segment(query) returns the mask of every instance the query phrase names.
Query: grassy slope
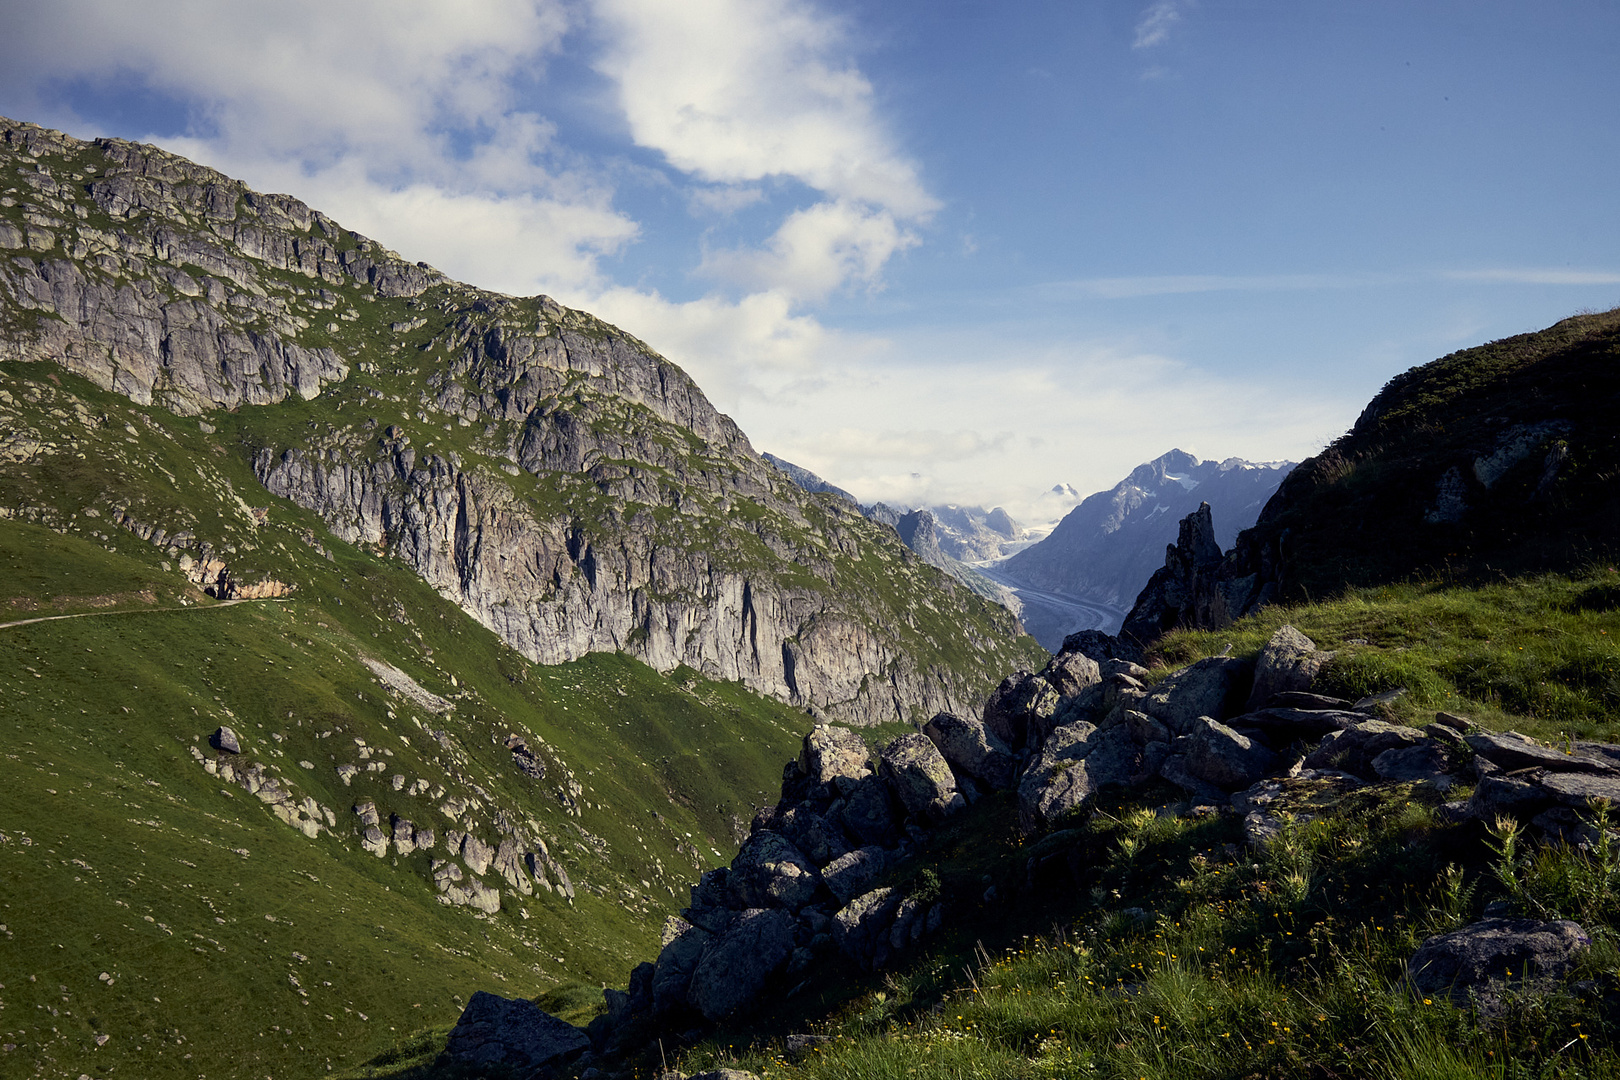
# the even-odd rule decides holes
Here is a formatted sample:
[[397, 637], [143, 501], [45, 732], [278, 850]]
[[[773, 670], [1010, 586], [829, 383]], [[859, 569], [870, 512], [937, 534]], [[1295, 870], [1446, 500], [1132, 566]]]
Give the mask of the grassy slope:
[[[473, 989], [533, 994], [566, 983], [621, 983], [631, 965], [656, 949], [658, 928], [699, 870], [727, 860], [736, 828], [771, 791], [806, 722], [783, 706], [691, 675], [671, 680], [611, 654], [547, 670], [530, 665], [399, 566], [329, 541], [332, 563], [295, 540], [309, 524], [292, 512], [260, 529], [244, 563], [260, 560], [300, 586], [293, 599], [220, 607], [162, 568], [160, 551], [95, 518], [61, 532], [19, 521], [0, 522], [0, 562], [11, 619], [86, 609], [95, 615], [0, 629], [0, 834], [0, 909], [8, 938], [0, 1027], [8, 1076], [24, 1061], [50, 1074], [241, 1075], [244, 1060], [273, 1074], [364, 1060], [418, 1030], [448, 1025]], [[553, 894], [513, 897], [494, 919], [438, 905], [427, 880], [425, 854], [379, 861], [353, 843], [351, 804], [362, 797], [443, 832], [448, 822], [429, 805], [363, 776], [344, 789], [332, 766], [353, 756], [353, 738], [393, 751], [388, 768], [463, 791], [473, 782], [533, 819], [579, 888], [572, 906]], [[339, 814], [338, 834], [311, 840], [279, 822], [245, 791], [207, 774], [188, 754], [221, 722], [243, 734], [246, 756], [279, 764], [299, 788]], [[396, 663], [430, 690], [456, 699], [456, 712], [438, 719], [390, 696], [357, 660], [362, 654]], [[550, 774], [538, 784], [516, 771], [501, 740], [513, 730], [544, 741]], [[569, 818], [554, 794], [564, 767], [579, 779], [581, 815]], [[443, 753], [412, 721], [449, 731], [457, 751]]]
[[[1467, 795], [1466, 787], [1442, 794], [1425, 785], [1391, 785], [1352, 794], [1263, 850], [1244, 849], [1239, 824], [1231, 818], [1158, 816], [1154, 810], [1180, 797], [1172, 787], [1117, 794], [1085, 825], [1024, 845], [1016, 835], [1011, 797], [988, 800], [937, 838], [928, 858], [956, 912], [948, 932], [909, 967], [872, 977], [845, 968], [749, 1023], [724, 1029], [682, 1057], [685, 1071], [730, 1061], [773, 1078], [1109, 1077], [1113, 1078], [1608, 1077], [1620, 1068], [1620, 851], [1519, 847], [1511, 862], [1501, 854], [1503, 839], [1478, 824], [1448, 825], [1435, 815], [1440, 800]], [[1404, 684], [1411, 691], [1389, 706], [1394, 718], [1425, 724], [1438, 707], [1554, 740], [1565, 734], [1620, 740], [1608, 695], [1620, 626], [1613, 571], [1600, 567], [1573, 577], [1549, 575], [1480, 588], [1431, 584], [1352, 592], [1339, 601], [1267, 611], [1218, 634], [1172, 634], [1161, 647], [1175, 663], [1221, 652], [1252, 654], [1278, 624], [1289, 621], [1342, 654], [1323, 679], [1326, 688], [1352, 694]], [[1466, 1011], [1401, 989], [1402, 966], [1423, 938], [1477, 920], [1488, 901], [1506, 898], [1526, 916], [1577, 918], [1596, 940], [1576, 979], [1588, 980], [1566, 994], [1514, 1003], [1502, 1024], [1481, 1025]], [[783, 1056], [783, 1037], [796, 1030], [832, 1034], [837, 1040], [797, 1063]], [[991, 880], [1001, 895], [980, 898]]]

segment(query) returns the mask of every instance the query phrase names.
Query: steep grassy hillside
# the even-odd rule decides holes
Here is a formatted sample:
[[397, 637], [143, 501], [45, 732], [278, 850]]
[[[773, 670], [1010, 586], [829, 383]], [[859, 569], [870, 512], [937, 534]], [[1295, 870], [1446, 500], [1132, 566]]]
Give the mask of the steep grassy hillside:
[[[475, 988], [536, 993], [560, 985], [621, 981], [698, 872], [727, 859], [756, 802], [767, 800], [809, 719], [788, 707], [687, 671], [668, 679], [626, 656], [600, 655], [545, 669], [523, 659], [394, 560], [334, 540], [313, 516], [282, 503], [258, 516], [235, 495], [253, 485], [245, 463], [195, 426], [156, 424], [125, 402], [63, 374], [31, 381], [9, 370], [6, 385], [18, 403], [34, 395], [66, 452], [0, 471], [5, 506], [36, 510], [0, 519], [0, 685], [0, 860], [0, 903], [8, 946], [0, 1035], [6, 1075], [248, 1075], [305, 1075], [368, 1058], [409, 1032], [448, 1024]], [[508, 826], [541, 841], [575, 894], [546, 890], [531, 874], [526, 896], [492, 871], [484, 876], [501, 894], [498, 915], [441, 903], [430, 865], [449, 859], [448, 831], [469, 831], [495, 847]], [[130, 532], [142, 519], [179, 521], [215, 537], [243, 582], [273, 576], [293, 588], [285, 598], [219, 603], [185, 580], [171, 551]], [[244, 787], [207, 770], [199, 759], [261, 764], [284, 788], [332, 813], [314, 838], [287, 824]], [[436, 850], [380, 858], [361, 849], [357, 803], [376, 805], [386, 834], [393, 814], [439, 832]], [[223, 723], [241, 735], [240, 757], [214, 751], [207, 739]], [[521, 772], [506, 740], [520, 735], [545, 775]], [[380, 662], [409, 676], [390, 687], [365, 661]]]

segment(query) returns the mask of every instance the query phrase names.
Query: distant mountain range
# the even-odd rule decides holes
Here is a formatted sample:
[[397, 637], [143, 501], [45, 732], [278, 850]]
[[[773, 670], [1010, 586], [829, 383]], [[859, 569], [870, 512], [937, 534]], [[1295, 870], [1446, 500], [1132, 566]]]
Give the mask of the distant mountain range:
[[[1082, 499], [1044, 538], [1030, 543], [1031, 529], [1012, 519], [1004, 509], [942, 505], [902, 510], [880, 503], [862, 505], [855, 496], [806, 469], [768, 453], [763, 455], [806, 491], [831, 493], [856, 505], [864, 516], [896, 529], [902, 540], [927, 562], [949, 572], [981, 594], [1002, 603], [1021, 617], [1027, 631], [1046, 648], [1057, 652], [1066, 634], [1091, 627], [1115, 632], [1141, 590], [1164, 561], [1166, 547], [1176, 541], [1179, 521], [1203, 502], [1211, 503], [1219, 544], [1230, 548], [1240, 530], [1254, 524], [1266, 502], [1294, 465], [1290, 462], [1253, 463], [1237, 458], [1208, 462], [1177, 448], [1136, 468], [1114, 487]], [[1066, 484], [1051, 489], [1053, 500], [1075, 499], [1074, 489]]]
[[1141, 466], [1111, 489], [1093, 494], [1076, 506], [1045, 539], [1015, 554], [989, 572], [995, 580], [1014, 589], [1024, 602], [1021, 614], [1027, 630], [1047, 648], [1057, 650], [1065, 633], [1089, 627], [1078, 624], [1087, 605], [1101, 610], [1104, 620], [1093, 625], [1113, 632], [1153, 573], [1163, 565], [1166, 547], [1176, 540], [1179, 521], [1204, 501], [1211, 504], [1218, 543], [1229, 548], [1241, 530], [1254, 524], [1265, 504], [1294, 465], [1290, 462], [1253, 463], [1237, 458], [1208, 462], [1177, 448]]

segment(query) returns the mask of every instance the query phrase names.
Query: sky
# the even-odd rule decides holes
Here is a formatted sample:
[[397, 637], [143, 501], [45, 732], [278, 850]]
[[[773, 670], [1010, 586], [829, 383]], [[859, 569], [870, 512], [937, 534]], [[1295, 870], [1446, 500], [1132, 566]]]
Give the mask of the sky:
[[1071, 502], [1048, 494], [1056, 484], [1095, 492], [1174, 446], [1207, 458], [1302, 459], [1334, 440], [1392, 375], [1446, 353], [1620, 303], [1620, 1], [1256, 0], [0, 0], [0, 113], [89, 137], [111, 135], [155, 143], [268, 190], [293, 194], [361, 233], [472, 284], [516, 295], [546, 294], [610, 320], [681, 365], [754, 442], [871, 501], [1000, 505], [1024, 522], [1051, 520]]

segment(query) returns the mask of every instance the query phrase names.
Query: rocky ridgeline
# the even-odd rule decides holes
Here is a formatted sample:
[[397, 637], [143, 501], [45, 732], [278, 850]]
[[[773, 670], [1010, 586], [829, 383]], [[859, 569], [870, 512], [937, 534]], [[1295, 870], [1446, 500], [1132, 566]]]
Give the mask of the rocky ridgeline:
[[[685, 665], [846, 723], [867, 724], [970, 707], [983, 697], [987, 673], [1006, 670], [1028, 650], [1014, 619], [915, 559], [893, 536], [837, 501], [807, 495], [760, 457], [685, 373], [630, 335], [544, 297], [518, 300], [469, 288], [401, 257], [288, 196], [263, 195], [224, 175], [155, 148], [111, 139], [83, 142], [37, 126], [0, 119], [0, 360], [57, 364], [116, 394], [184, 416], [318, 399], [333, 403], [314, 420], [247, 445], [258, 479], [272, 492], [320, 515], [340, 539], [394, 555], [529, 659], [552, 665], [596, 651], [627, 652], [663, 672]], [[0, 437], [0, 458], [42, 464], [73, 449], [32, 412]], [[188, 539], [194, 579], [228, 595], [251, 595], [224, 567], [221, 536]], [[125, 507], [167, 545], [192, 526]]]
[[[1471, 798], [1444, 804], [1442, 814], [1456, 821], [1514, 815], [1556, 839], [1591, 840], [1593, 827], [1578, 815], [1596, 799], [1620, 800], [1620, 746], [1588, 742], [1553, 749], [1519, 734], [1481, 732], [1464, 718], [1441, 712], [1424, 730], [1390, 722], [1377, 715], [1394, 692], [1355, 703], [1311, 692], [1316, 675], [1331, 657], [1292, 626], [1276, 632], [1255, 660], [1213, 656], [1148, 683], [1142, 666], [1104, 653], [1112, 639], [1093, 631], [1073, 635], [1042, 672], [1009, 675], [975, 719], [939, 713], [919, 733], [900, 736], [873, 755], [853, 731], [821, 725], [805, 737], [800, 756], [785, 768], [781, 800], [758, 816], [732, 865], [703, 874], [681, 916], [668, 919], [658, 961], [637, 966], [626, 990], [605, 990], [607, 1008], [588, 1029], [592, 1046], [611, 1055], [650, 1030], [680, 1031], [693, 1019], [717, 1021], [750, 1008], [775, 987], [791, 993], [820, 959], [837, 951], [866, 969], [887, 967], [947, 922], [960, 898], [883, 884], [899, 866], [925, 851], [931, 830], [990, 791], [1016, 789], [1020, 829], [1031, 838], [1081, 823], [1103, 789], [1166, 779], [1186, 791], [1183, 812], [1237, 814], [1251, 846], [1269, 843], [1289, 821], [1307, 822], [1347, 792], [1377, 784], [1424, 783], [1445, 791], [1461, 781], [1475, 784]], [[1540, 986], [1566, 973], [1590, 940], [1574, 923], [1495, 918], [1426, 941], [1409, 965], [1414, 986], [1492, 1011], [1501, 1002], [1503, 981], [1526, 976]], [[1031, 882], [1048, 877], [1043, 862], [1073, 857], [1062, 843], [1032, 846], [1026, 873]], [[499, 1054], [499, 1031], [481, 1037], [482, 1053]]]

